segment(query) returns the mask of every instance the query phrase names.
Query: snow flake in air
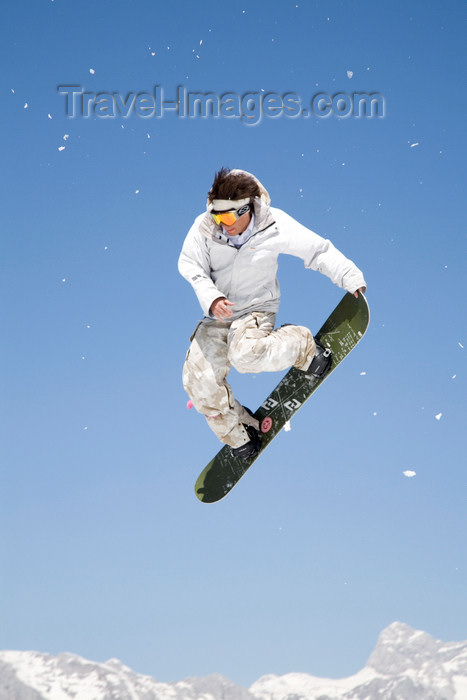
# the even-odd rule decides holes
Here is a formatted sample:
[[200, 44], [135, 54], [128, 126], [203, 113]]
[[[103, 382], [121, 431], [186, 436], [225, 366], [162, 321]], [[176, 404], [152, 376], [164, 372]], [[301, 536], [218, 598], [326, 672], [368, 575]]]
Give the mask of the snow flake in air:
[[59, 151], [64, 151], [66, 147], [65, 146], [61, 146], [59, 147], [58, 148]]
[[421, 144], [418, 142], [414, 142], [416, 143], [412, 143], [410, 146], [410, 148], [413, 148], [418, 146]]
[[94, 68], [90, 68], [89, 71], [90, 74], [93, 75], [95, 74], [95, 70]]
[[402, 472], [404, 476], [408, 477], [406, 478], [411, 478], [415, 476], [416, 476], [416, 472], [412, 470], [406, 470]]
[[436, 420], [440, 421], [439, 420], [441, 419], [442, 415], [442, 413], [439, 413], [435, 415]]
[[346, 73], [348, 78], [350, 79], [352, 78], [354, 74], [353, 71], [349, 70], [348, 69]]

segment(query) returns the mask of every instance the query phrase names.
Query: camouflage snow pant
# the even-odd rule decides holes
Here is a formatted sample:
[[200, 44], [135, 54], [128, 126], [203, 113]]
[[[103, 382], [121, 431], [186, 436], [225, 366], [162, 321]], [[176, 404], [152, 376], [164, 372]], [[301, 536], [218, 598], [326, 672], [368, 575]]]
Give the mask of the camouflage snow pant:
[[283, 370], [293, 365], [299, 369], [307, 369], [317, 349], [311, 332], [303, 326], [286, 325], [274, 330], [275, 313], [253, 312], [232, 322], [206, 319], [199, 324], [193, 336], [183, 370], [183, 385], [198, 412], [206, 416], [208, 424], [221, 441], [233, 447], [239, 447], [250, 440], [242, 424], [249, 424], [259, 429], [258, 421], [251, 417], [234, 397], [226, 378], [232, 366], [241, 373]]

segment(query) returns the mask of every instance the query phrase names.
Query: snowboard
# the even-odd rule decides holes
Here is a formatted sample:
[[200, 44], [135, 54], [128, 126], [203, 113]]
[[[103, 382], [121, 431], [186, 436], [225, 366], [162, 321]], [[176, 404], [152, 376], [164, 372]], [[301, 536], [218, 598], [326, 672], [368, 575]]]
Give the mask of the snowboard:
[[348, 292], [340, 302], [315, 336], [322, 345], [332, 350], [332, 362], [330, 370], [322, 377], [318, 378], [292, 367], [253, 415], [259, 420], [261, 432], [261, 451], [254, 457], [246, 460], [232, 456], [229, 446], [225, 445], [203, 470], [195, 483], [195, 493], [199, 500], [206, 503], [212, 503], [220, 500], [228, 494], [275, 437], [320, 385], [355, 347], [366, 332], [369, 322], [369, 309], [365, 296], [360, 293], [358, 298]]

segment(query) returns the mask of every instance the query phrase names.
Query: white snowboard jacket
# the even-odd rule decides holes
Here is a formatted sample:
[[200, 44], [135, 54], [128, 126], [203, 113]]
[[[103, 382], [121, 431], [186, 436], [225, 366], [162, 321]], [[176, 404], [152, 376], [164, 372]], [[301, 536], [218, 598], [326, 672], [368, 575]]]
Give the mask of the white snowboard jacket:
[[253, 311], [277, 312], [280, 299], [280, 291], [277, 277], [278, 257], [281, 253], [296, 256], [304, 261], [305, 267], [325, 274], [338, 286], [352, 293], [366, 285], [362, 272], [327, 240], [303, 226], [283, 211], [269, 206], [269, 196], [261, 185], [262, 196], [254, 199], [255, 221], [254, 233], [240, 248], [236, 248], [220, 226], [215, 225], [208, 210], [196, 218], [185, 239], [179, 259], [178, 267], [181, 274], [193, 287], [205, 316], [212, 318], [210, 307], [215, 299], [226, 296], [233, 304], [233, 320]]

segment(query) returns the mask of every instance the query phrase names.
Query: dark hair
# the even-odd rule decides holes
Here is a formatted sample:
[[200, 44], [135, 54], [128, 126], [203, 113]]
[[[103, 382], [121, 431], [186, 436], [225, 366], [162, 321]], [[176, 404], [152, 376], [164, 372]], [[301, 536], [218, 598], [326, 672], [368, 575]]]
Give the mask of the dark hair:
[[208, 195], [209, 203], [216, 199], [241, 199], [249, 197], [252, 198], [259, 197], [261, 193], [259, 185], [253, 177], [243, 172], [235, 173], [224, 167], [215, 174], [214, 180]]

